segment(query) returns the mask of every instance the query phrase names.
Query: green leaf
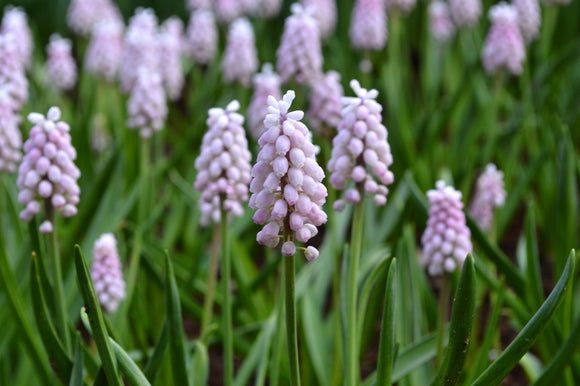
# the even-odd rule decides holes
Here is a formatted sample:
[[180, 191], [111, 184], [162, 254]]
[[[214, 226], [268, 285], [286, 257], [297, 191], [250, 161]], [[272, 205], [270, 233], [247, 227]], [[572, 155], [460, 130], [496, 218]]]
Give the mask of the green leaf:
[[30, 275], [30, 280], [31, 286], [33, 307], [36, 323], [39, 330], [41, 339], [48, 354], [54, 371], [63, 382], [71, 377], [71, 373], [73, 365], [71, 359], [66, 352], [50, 318], [43, 291], [41, 289], [41, 281], [39, 271], [39, 264], [35, 253], [33, 253]]
[[116, 342], [111, 338], [108, 339], [114, 352], [120, 369], [123, 374], [130, 385], [141, 386], [151, 386], [150, 382], [147, 379], [143, 373], [135, 363], [130, 357], [126, 351]]
[[528, 351], [538, 336], [550, 320], [566, 293], [572, 281], [575, 263], [575, 252], [572, 250], [563, 273], [560, 279], [550, 295], [546, 300], [538, 311], [501, 355], [477, 378], [473, 385], [497, 385], [519, 361], [522, 356]]
[[75, 262], [77, 273], [77, 277], [81, 294], [85, 303], [86, 310], [92, 331], [102, 363], [103, 369], [109, 384], [121, 386], [123, 384], [119, 376], [117, 369], [117, 364], [109, 341], [101, 308], [98, 302], [92, 279], [82, 252], [79, 245], [75, 245]]
[[329, 377], [330, 364], [326, 354], [328, 351], [325, 327], [320, 310], [312, 296], [308, 293], [303, 296], [301, 303], [301, 311], [300, 315], [302, 320], [303, 330], [306, 339], [306, 345], [311, 363], [314, 369], [318, 384], [323, 384]]
[[165, 353], [169, 344], [169, 337], [168, 324], [167, 319], [164, 323], [158, 339], [153, 352], [145, 368], [144, 372], [147, 379], [154, 383], [165, 356]]
[[473, 257], [469, 254], [464, 262], [456, 292], [452, 309], [451, 319], [449, 331], [449, 340], [444, 361], [440, 371], [433, 384], [454, 384], [458, 383], [466, 358], [471, 336], [475, 311], [476, 283]]
[[166, 313], [169, 332], [169, 345], [173, 376], [173, 383], [177, 385], [189, 385], [187, 370], [187, 365], [185, 347], [184, 343], [185, 339], [182, 324], [182, 318], [179, 294], [176, 283], [172, 264], [168, 253], [166, 250], [165, 259], [166, 270], [165, 285]]
[[193, 386], [203, 386], [207, 384], [209, 372], [209, 358], [207, 348], [203, 342], [197, 339], [194, 344], [195, 350], [192, 360], [193, 361], [192, 372]]
[[564, 368], [570, 363], [580, 344], [580, 315], [576, 320], [576, 321], [568, 338], [564, 344], [533, 385], [542, 386], [556, 384], [558, 380], [562, 376]]
[[542, 279], [540, 273], [540, 269], [538, 244], [535, 227], [534, 207], [531, 203], [528, 207], [527, 215], [525, 224], [526, 240], [526, 284], [525, 299], [532, 310], [538, 309], [543, 302], [544, 298], [542, 287]]
[[395, 320], [395, 302], [396, 304], [395, 287], [396, 260], [394, 257], [390, 264], [386, 283], [382, 325], [380, 335], [379, 350], [377, 366], [377, 381], [379, 385], [390, 385], [395, 354], [395, 328], [394, 324]]
[[77, 333], [75, 341], [74, 356], [74, 361], [71, 373], [69, 382], [69, 386], [79, 386], [83, 385], [83, 367], [84, 369], [83, 360], [82, 349], [81, 344], [82, 346], [80, 335]]

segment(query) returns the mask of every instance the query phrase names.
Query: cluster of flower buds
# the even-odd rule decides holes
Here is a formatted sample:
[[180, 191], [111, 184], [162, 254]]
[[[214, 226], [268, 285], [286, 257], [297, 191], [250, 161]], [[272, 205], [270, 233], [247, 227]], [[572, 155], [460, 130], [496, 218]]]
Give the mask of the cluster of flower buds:
[[517, 13], [514, 6], [501, 1], [496, 5], [492, 6], [489, 11], [489, 18], [492, 24], [485, 40], [482, 55], [483, 66], [488, 73], [494, 73], [501, 68], [505, 68], [515, 75], [521, 74], [526, 53], [524, 42], [519, 30]]
[[314, 130], [322, 131], [324, 127], [333, 128], [337, 127], [341, 119], [341, 112], [342, 106], [341, 99], [344, 93], [340, 80], [340, 74], [334, 71], [330, 71], [325, 74], [321, 74], [312, 81], [310, 97], [310, 107], [308, 113], [309, 120]]
[[201, 9], [207, 9], [211, 8], [212, 4], [212, 0], [186, 0], [186, 8], [191, 12]]
[[281, 99], [280, 78], [273, 70], [271, 63], [265, 63], [262, 67], [262, 72], [255, 74], [253, 78], [254, 90], [250, 104], [247, 113], [248, 124], [249, 130], [253, 138], [258, 139], [266, 129], [264, 125], [264, 118], [268, 112], [268, 96], [272, 95], [277, 100]]
[[131, 92], [131, 95], [127, 102], [128, 117], [127, 124], [128, 128], [133, 129], [139, 129], [141, 138], [149, 138], [154, 132], [163, 129], [168, 112], [165, 93], [163, 87], [162, 78], [160, 74], [142, 66], [138, 68], [136, 82]]
[[517, 12], [517, 18], [521, 33], [526, 43], [529, 43], [535, 40], [539, 37], [541, 22], [541, 12], [539, 2], [538, 0], [513, 0], [512, 3]]
[[429, 24], [429, 28], [431, 33], [436, 40], [440, 42], [446, 42], [455, 34], [455, 26], [452, 21], [449, 7], [446, 1], [440, 0], [435, 0], [430, 3], [428, 8]]
[[192, 57], [195, 62], [202, 64], [207, 64], [215, 58], [217, 52], [218, 34], [215, 17], [211, 10], [203, 9], [195, 10], [191, 15], [187, 30], [187, 54]]
[[481, 0], [449, 0], [449, 6], [453, 20], [455, 24], [458, 28], [468, 27], [469, 28], [474, 27], [477, 23], [481, 15], [482, 11], [482, 7]]
[[106, 81], [111, 82], [116, 80], [121, 61], [121, 57], [123, 50], [123, 33], [124, 27], [121, 21], [113, 19], [106, 19], [97, 23], [94, 27], [84, 60], [84, 66], [88, 71], [103, 77]]
[[133, 17], [131, 17], [125, 36], [124, 47], [121, 62], [119, 77], [121, 90], [126, 93], [130, 93], [137, 79], [138, 73], [136, 70], [140, 67], [145, 67], [152, 72], [158, 72], [160, 63], [159, 44], [157, 37], [157, 18], [151, 9], [138, 8]]
[[[256, 211], [252, 219], [258, 224], [266, 224], [257, 235], [258, 243], [273, 248], [279, 244], [280, 239], [284, 239], [281, 252], [288, 257], [296, 252], [295, 240], [306, 243], [318, 233], [317, 227], [327, 222], [327, 214], [322, 210], [327, 194], [326, 188], [321, 182], [324, 176], [324, 172], [315, 159], [315, 147], [308, 138], [309, 129], [300, 121], [305, 113], [301, 111], [288, 112], [295, 95], [290, 89], [279, 102], [272, 96], [268, 97], [269, 111], [265, 119], [266, 130], [258, 142], [261, 147], [256, 163], [252, 170], [252, 181], [250, 185], [251, 197], [248, 205]], [[312, 260], [318, 257], [318, 250], [312, 246], [305, 248], [305, 258]]]
[[506, 197], [506, 193], [503, 178], [503, 172], [499, 171], [494, 164], [488, 164], [483, 172], [477, 180], [475, 193], [469, 208], [469, 213], [481, 229], [485, 231], [489, 231], [493, 222], [494, 212], [495, 209], [504, 205]]
[[21, 160], [22, 137], [19, 129], [20, 120], [20, 116], [14, 112], [7, 86], [0, 86], [0, 172], [5, 171], [9, 173], [15, 172], [17, 163]]
[[120, 303], [126, 297], [125, 288], [126, 286], [123, 278], [117, 245], [117, 242], [113, 234], [107, 233], [102, 235], [96, 240], [93, 250], [93, 260], [91, 270], [91, 274], [94, 284], [96, 294], [100, 304], [106, 312], [111, 313], [116, 311]]
[[363, 50], [380, 50], [384, 48], [386, 44], [388, 35], [387, 24], [387, 15], [386, 11], [385, 0], [356, 0], [351, 16], [350, 28], [349, 32], [352, 46], [356, 49]]
[[241, 216], [243, 212], [242, 203], [248, 201], [248, 186], [250, 182], [251, 154], [248, 149], [248, 144], [243, 126], [244, 120], [243, 116], [237, 112], [240, 107], [239, 101], [235, 100], [227, 105], [226, 109], [216, 108], [210, 109], [207, 124], [209, 128], [202, 140], [201, 152], [195, 162], [195, 167], [199, 171], [193, 188], [202, 192], [200, 203], [201, 215], [200, 223], [205, 226], [209, 225], [211, 222], [220, 223], [220, 198], [223, 197], [223, 207], [225, 211], [235, 216]]
[[[77, 181], [81, 173], [74, 163], [77, 154], [71, 143], [70, 128], [68, 124], [60, 120], [61, 113], [59, 107], [51, 107], [48, 112], [46, 118], [40, 113], [29, 113], [28, 120], [34, 125], [30, 132], [30, 136], [23, 146], [25, 154], [19, 168], [17, 185], [20, 190], [18, 198], [20, 203], [27, 206], [20, 214], [20, 218], [25, 221], [30, 221], [41, 209], [43, 200], [48, 210], [56, 210], [64, 217], [76, 216], [77, 210], [76, 206], [79, 202], [80, 190]], [[40, 225], [40, 231], [44, 233], [51, 233], [53, 229], [53, 223], [48, 219]]]
[[72, 54], [72, 43], [69, 39], [63, 38], [57, 34], [52, 34], [47, 49], [47, 60], [44, 69], [48, 83], [55, 89], [59, 91], [64, 91], [72, 89], [75, 85], [77, 80], [77, 67]]
[[457, 268], [461, 268], [468, 253], [472, 252], [471, 235], [470, 230], [466, 225], [465, 216], [461, 200], [462, 194], [450, 186], [446, 186], [444, 181], [439, 180], [436, 184], [436, 189], [427, 191], [427, 196], [430, 203], [429, 216], [426, 229], [421, 239], [423, 247], [422, 265], [426, 267], [429, 274], [434, 276], [453, 271]]
[[214, 0], [214, 8], [219, 22], [224, 24], [228, 24], [239, 18], [243, 16], [244, 12], [244, 5], [242, 0]]
[[283, 0], [262, 0], [261, 5], [259, 11], [260, 16], [268, 19], [276, 17], [280, 12], [282, 6]]
[[246, 87], [250, 85], [252, 77], [256, 72], [259, 64], [258, 61], [253, 28], [249, 21], [245, 18], [241, 18], [234, 21], [230, 26], [227, 39], [227, 42], [221, 65], [223, 77], [226, 83], [237, 81]]
[[28, 100], [28, 82], [25, 73], [25, 69], [18, 52], [18, 44], [15, 35], [11, 33], [7, 34], [2, 33], [0, 36], [0, 83], [9, 96], [9, 102], [13, 111], [17, 111], [21, 109]]
[[301, 4], [306, 8], [311, 7], [314, 18], [317, 20], [321, 38], [325, 39], [331, 36], [335, 29], [337, 21], [337, 11], [336, 0], [301, 0]]
[[[390, 146], [387, 140], [388, 133], [386, 128], [382, 123], [382, 106], [374, 100], [378, 95], [378, 91], [374, 89], [368, 91], [360, 86], [359, 81], [351, 80], [350, 85], [357, 97], [343, 97], [342, 119], [338, 127], [338, 132], [333, 141], [333, 148], [331, 158], [328, 163], [328, 169], [331, 173], [330, 182], [335, 189], [344, 190], [350, 180], [355, 181], [356, 187], [347, 189], [344, 199], [350, 203], [358, 203], [362, 198], [360, 194], [364, 192], [374, 195], [374, 203], [378, 206], [386, 205], [388, 189], [387, 185], [393, 184], [394, 176], [389, 167], [393, 162]], [[342, 200], [337, 200], [334, 204], [334, 209], [339, 211], [344, 209], [346, 203]]]
[[75, 33], [82, 36], [88, 36], [91, 34], [94, 27], [99, 21], [110, 19], [122, 20], [122, 17], [118, 8], [111, 0], [72, 0], [69, 6], [67, 16], [67, 23], [70, 29]]
[[19, 60], [21, 65], [26, 69], [30, 67], [32, 59], [33, 42], [32, 37], [28, 23], [27, 14], [19, 7], [8, 6], [4, 8], [4, 14], [0, 28], [0, 34], [5, 35], [12, 35], [18, 43], [16, 47]]
[[280, 45], [277, 51], [277, 70], [281, 77], [283, 83], [288, 82], [292, 76], [296, 76], [296, 81], [301, 84], [308, 83], [321, 72], [323, 59], [322, 57], [320, 35], [316, 21], [311, 14], [311, 9], [304, 9], [299, 3], [294, 3], [291, 7], [292, 14], [286, 19]]
[[171, 17], [164, 22], [161, 26], [161, 30], [159, 36], [159, 44], [160, 54], [164, 64], [159, 67], [162, 74], [164, 84], [168, 99], [175, 102], [180, 97], [184, 82], [184, 77], [181, 62], [184, 45], [183, 30], [183, 23], [178, 17]]

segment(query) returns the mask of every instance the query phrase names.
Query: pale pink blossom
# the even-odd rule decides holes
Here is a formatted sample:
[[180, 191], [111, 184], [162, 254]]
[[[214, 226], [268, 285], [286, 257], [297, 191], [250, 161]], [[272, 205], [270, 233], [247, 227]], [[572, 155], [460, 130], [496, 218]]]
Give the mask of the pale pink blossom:
[[518, 20], [518, 24], [523, 37], [526, 43], [529, 43], [535, 40], [539, 37], [541, 22], [541, 12], [539, 2], [538, 0], [513, 0], [512, 3], [517, 12]]
[[478, 22], [482, 12], [482, 7], [481, 0], [449, 0], [449, 6], [452, 18], [456, 26], [459, 28], [467, 27], [470, 28], [474, 27]]
[[47, 81], [50, 86], [59, 91], [66, 91], [71, 89], [76, 85], [77, 79], [77, 66], [72, 54], [72, 43], [69, 39], [63, 38], [59, 34], [54, 34], [50, 36], [50, 41], [46, 49], [47, 53], [47, 60], [45, 64], [44, 69]]
[[84, 65], [87, 70], [102, 77], [108, 82], [112, 82], [117, 79], [123, 51], [123, 24], [118, 22], [113, 19], [106, 19], [97, 23], [94, 27], [84, 60]]
[[452, 38], [455, 32], [455, 26], [451, 18], [449, 7], [446, 1], [436, 0], [430, 3], [428, 8], [429, 24], [429, 28], [431, 33], [436, 40], [440, 42], [445, 42]]
[[161, 26], [161, 30], [159, 36], [159, 45], [162, 64], [160, 70], [162, 74], [164, 86], [169, 100], [174, 101], [178, 100], [181, 95], [184, 82], [184, 75], [181, 63], [184, 45], [183, 28], [183, 23], [178, 17], [171, 17], [164, 22]]
[[351, 45], [356, 49], [363, 50], [382, 50], [386, 45], [388, 33], [387, 28], [387, 15], [384, 0], [356, 0], [351, 15], [351, 19], [349, 33], [351, 41]]
[[306, 8], [312, 8], [312, 13], [315, 19], [317, 20], [321, 38], [325, 39], [329, 37], [334, 33], [337, 21], [337, 9], [336, 0], [301, 0], [301, 4]]
[[340, 74], [335, 71], [330, 71], [325, 74], [321, 74], [311, 83], [310, 102], [310, 107], [308, 113], [308, 117], [311, 124], [314, 129], [320, 131], [325, 127], [334, 129], [339, 125], [341, 118], [342, 103], [341, 99], [344, 95], [344, 91], [340, 81]]
[[118, 8], [111, 0], [72, 0], [69, 6], [67, 14], [67, 23], [70, 29], [75, 33], [82, 36], [89, 36], [92, 32], [94, 26], [100, 21], [110, 19], [114, 19], [122, 22], [122, 17]]
[[146, 67], [140, 67], [137, 71], [137, 79], [127, 103], [128, 118], [127, 123], [127, 127], [131, 129], [139, 129], [141, 138], [150, 138], [154, 132], [159, 131], [164, 127], [168, 112], [166, 99], [161, 76], [158, 72], [151, 71]]
[[11, 34], [14, 36], [18, 43], [16, 47], [18, 56], [22, 66], [26, 69], [29, 69], [31, 64], [32, 59], [33, 41], [30, 29], [28, 23], [28, 19], [24, 10], [20, 7], [6, 6], [4, 9], [4, 14], [0, 28], [0, 34], [5, 35]]
[[16, 168], [21, 159], [22, 140], [19, 125], [21, 120], [19, 115], [13, 110], [11, 98], [9, 94], [7, 86], [0, 86], [0, 172], [4, 172], [12, 173], [16, 171]]
[[9, 97], [9, 102], [13, 111], [18, 111], [28, 102], [28, 81], [25, 75], [25, 69], [19, 56], [18, 49], [18, 43], [13, 33], [7, 34], [0, 34], [0, 83]]
[[215, 58], [217, 52], [218, 36], [218, 32], [214, 15], [212, 11], [204, 9], [200, 9], [195, 11], [191, 14], [187, 30], [187, 54], [192, 57], [195, 62], [206, 65]]
[[244, 12], [244, 0], [214, 0], [214, 8], [217, 18], [220, 23], [228, 24], [239, 18], [243, 16]]
[[273, 70], [271, 63], [265, 63], [262, 67], [262, 72], [254, 75], [253, 80], [254, 90], [247, 113], [248, 124], [249, 130], [253, 138], [258, 139], [266, 129], [264, 124], [264, 120], [268, 112], [268, 96], [272, 95], [278, 101], [281, 97], [281, 86], [280, 77]]
[[93, 259], [91, 269], [91, 274], [96, 294], [100, 304], [106, 312], [111, 313], [116, 311], [120, 303], [126, 297], [126, 285], [123, 277], [119, 255], [117, 247], [117, 242], [113, 234], [107, 233], [100, 236], [95, 242], [93, 249]]
[[493, 223], [494, 213], [495, 209], [503, 206], [506, 198], [506, 193], [503, 178], [503, 172], [499, 171], [494, 164], [488, 164], [483, 172], [477, 180], [474, 196], [469, 207], [469, 213], [481, 229], [485, 231], [489, 231]]
[[256, 72], [259, 66], [257, 55], [254, 33], [251, 23], [245, 18], [235, 20], [231, 25], [229, 29], [225, 51], [222, 60], [221, 66], [224, 82], [229, 83], [237, 81], [246, 87], [250, 85], [252, 77]]

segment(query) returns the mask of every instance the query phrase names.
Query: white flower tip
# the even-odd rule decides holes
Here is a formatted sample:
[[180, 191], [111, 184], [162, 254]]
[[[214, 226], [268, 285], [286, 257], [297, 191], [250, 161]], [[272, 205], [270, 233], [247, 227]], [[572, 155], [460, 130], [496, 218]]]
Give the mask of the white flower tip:
[[39, 230], [40, 232], [44, 234], [48, 234], [53, 232], [53, 226], [51, 222], [47, 220], [46, 220], [40, 225]]
[[48, 111], [47, 115], [47, 119], [53, 121], [57, 121], [60, 119], [61, 115], [61, 110], [56, 106], [52, 106]]
[[33, 112], [29, 114], [27, 118], [29, 122], [33, 124], [37, 124], [43, 121], [45, 118], [42, 114], [34, 112]]
[[230, 112], [234, 112], [239, 110], [240, 108], [240, 103], [236, 100], [232, 100], [226, 107], [226, 111]]
[[267, 99], [268, 104], [273, 107], [278, 108], [278, 102], [274, 96], [273, 95], [269, 95]]
[[289, 107], [292, 103], [292, 102], [295, 98], [295, 91], [293, 90], [289, 90], [284, 94], [283, 98], [283, 102], [284, 100], [288, 105]]
[[353, 78], [350, 82], [350, 85], [351, 89], [355, 92], [355, 94], [359, 95], [359, 94], [362, 89], [360, 84], [358, 80], [354, 79]]

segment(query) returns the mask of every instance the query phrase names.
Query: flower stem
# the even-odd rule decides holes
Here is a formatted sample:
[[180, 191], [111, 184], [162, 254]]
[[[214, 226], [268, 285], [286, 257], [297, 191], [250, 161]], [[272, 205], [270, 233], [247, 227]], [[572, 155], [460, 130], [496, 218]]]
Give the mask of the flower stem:
[[201, 332], [203, 335], [211, 321], [213, 312], [213, 307], [215, 295], [219, 257], [219, 251], [218, 247], [220, 242], [220, 233], [216, 229], [214, 232], [212, 241], [210, 263], [208, 274], [208, 284], [207, 291], [205, 296], [201, 328]]
[[[299, 362], [297, 338], [297, 324], [295, 302], [295, 255], [291, 256], [284, 256], [285, 296], [286, 318], [286, 325], [288, 349], [291, 380], [291, 386], [300, 386], [300, 379]], [[293, 241], [289, 226], [284, 226], [285, 230], [284, 241]]]
[[347, 357], [347, 385], [352, 386], [358, 384], [359, 380], [358, 355], [357, 332], [356, 319], [357, 321], [357, 286], [358, 268], [360, 257], [362, 242], [363, 220], [363, 208], [364, 200], [361, 199], [355, 206], [354, 211], [351, 232], [351, 239], [348, 272], [348, 292], [347, 315], [347, 332], [346, 337], [347, 339], [345, 352]]
[[439, 315], [438, 328], [437, 349], [436, 364], [438, 370], [443, 363], [444, 342], [445, 330], [445, 324], [446, 324], [449, 307], [449, 302], [451, 282], [451, 274], [445, 272], [442, 279], [442, 286], [439, 301]]
[[56, 294], [56, 313], [57, 325], [61, 335], [66, 350], [70, 353], [71, 351], [71, 343], [67, 325], [66, 299], [64, 293], [63, 282], [61, 268], [61, 262], [57, 239], [57, 228], [55, 218], [55, 211], [49, 199], [45, 199], [45, 207], [46, 217], [52, 224], [53, 230], [47, 237], [49, 248], [48, 252], [52, 263], [54, 287]]
[[231, 308], [231, 295], [230, 288], [231, 266], [229, 250], [228, 227], [227, 214], [224, 208], [225, 195], [220, 194], [220, 212], [221, 216], [220, 221], [221, 245], [221, 261], [223, 301], [222, 318], [223, 351], [224, 353], [224, 373], [225, 379], [224, 384], [227, 386], [233, 385], [233, 332]]

